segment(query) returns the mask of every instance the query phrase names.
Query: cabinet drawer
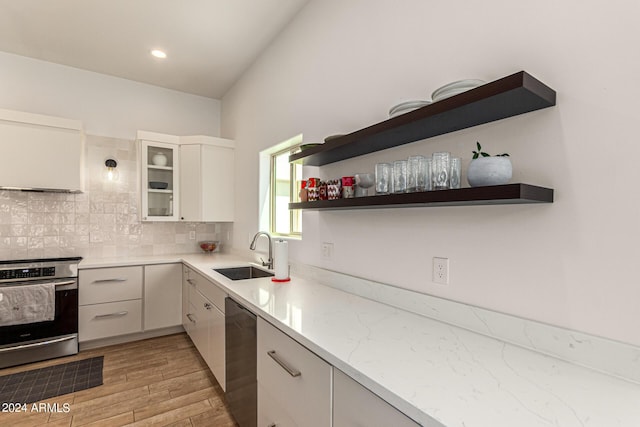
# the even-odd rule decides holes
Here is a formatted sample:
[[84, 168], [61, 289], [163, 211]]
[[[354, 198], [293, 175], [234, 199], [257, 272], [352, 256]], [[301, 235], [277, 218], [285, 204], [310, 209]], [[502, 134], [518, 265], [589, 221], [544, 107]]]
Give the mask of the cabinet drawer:
[[142, 302], [139, 300], [124, 301], [109, 303], [87, 305], [79, 307], [79, 342], [133, 333], [142, 331]]
[[333, 427], [384, 427], [388, 426], [401, 427], [418, 427], [419, 425], [369, 390], [334, 367], [333, 422]]
[[281, 427], [297, 427], [297, 425], [291, 418], [284, 406], [281, 405], [265, 388], [258, 384], [258, 427], [274, 426]]
[[288, 413], [296, 424], [307, 426], [331, 426], [331, 366], [307, 349], [267, 322], [258, 317], [257, 328], [257, 375], [258, 383], [284, 408], [288, 408]]
[[191, 270], [189, 274], [189, 278], [187, 281], [192, 285], [210, 301], [223, 313], [225, 312], [225, 299], [227, 295], [225, 292], [211, 281], [203, 276]]
[[138, 299], [142, 299], [142, 266], [134, 266], [130, 267], [121, 267], [79, 270], [79, 305], [84, 305]]

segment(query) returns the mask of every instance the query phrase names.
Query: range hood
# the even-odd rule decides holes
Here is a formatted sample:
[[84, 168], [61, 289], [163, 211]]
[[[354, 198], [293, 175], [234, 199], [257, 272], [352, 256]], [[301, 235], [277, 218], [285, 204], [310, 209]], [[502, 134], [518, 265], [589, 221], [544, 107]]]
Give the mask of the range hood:
[[0, 189], [11, 190], [50, 192], [66, 192], [77, 193], [84, 191], [84, 164], [85, 158], [84, 135], [81, 121], [3, 109], [0, 109]]

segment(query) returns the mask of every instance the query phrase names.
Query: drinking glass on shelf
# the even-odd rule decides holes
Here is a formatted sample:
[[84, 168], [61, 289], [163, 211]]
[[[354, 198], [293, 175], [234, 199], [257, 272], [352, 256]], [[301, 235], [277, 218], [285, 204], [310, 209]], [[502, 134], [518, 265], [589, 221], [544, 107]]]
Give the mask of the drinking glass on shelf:
[[432, 165], [433, 169], [432, 174], [432, 182], [433, 190], [438, 190], [449, 189], [450, 157], [450, 152], [435, 152], [432, 156]]
[[451, 189], [459, 189], [461, 180], [461, 158], [455, 157], [450, 159], [450, 176], [449, 180]]
[[430, 157], [425, 159], [426, 166], [425, 169], [425, 177], [424, 175], [425, 183], [425, 191], [430, 191], [433, 189], [432, 186], [432, 170], [433, 172], [432, 163], [432, 158]]
[[407, 163], [407, 177], [406, 192], [417, 192], [426, 190], [426, 171], [427, 165], [425, 157], [420, 155], [409, 156]]
[[389, 194], [390, 190], [391, 178], [391, 170], [392, 168], [390, 163], [378, 163], [375, 167], [375, 186], [376, 194], [380, 195], [383, 194]]
[[395, 160], [393, 167], [393, 193], [404, 193], [407, 189], [407, 160]]

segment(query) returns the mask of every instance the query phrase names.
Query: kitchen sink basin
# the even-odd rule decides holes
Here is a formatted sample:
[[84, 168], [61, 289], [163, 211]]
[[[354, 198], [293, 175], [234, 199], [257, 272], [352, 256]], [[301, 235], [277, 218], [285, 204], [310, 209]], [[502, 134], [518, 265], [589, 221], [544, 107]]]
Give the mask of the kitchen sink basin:
[[215, 271], [232, 280], [241, 280], [274, 276], [274, 274], [272, 273], [253, 266], [242, 266], [240, 267], [224, 268], [216, 269], [212, 269]]

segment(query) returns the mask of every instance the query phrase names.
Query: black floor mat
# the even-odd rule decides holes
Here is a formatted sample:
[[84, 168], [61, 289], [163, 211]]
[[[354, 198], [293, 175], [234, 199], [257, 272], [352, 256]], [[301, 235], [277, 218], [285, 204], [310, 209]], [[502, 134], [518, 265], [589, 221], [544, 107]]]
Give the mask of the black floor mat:
[[53, 397], [102, 385], [103, 381], [103, 356], [91, 358], [62, 364], [4, 376], [0, 376], [0, 403], [15, 403], [28, 404]]

